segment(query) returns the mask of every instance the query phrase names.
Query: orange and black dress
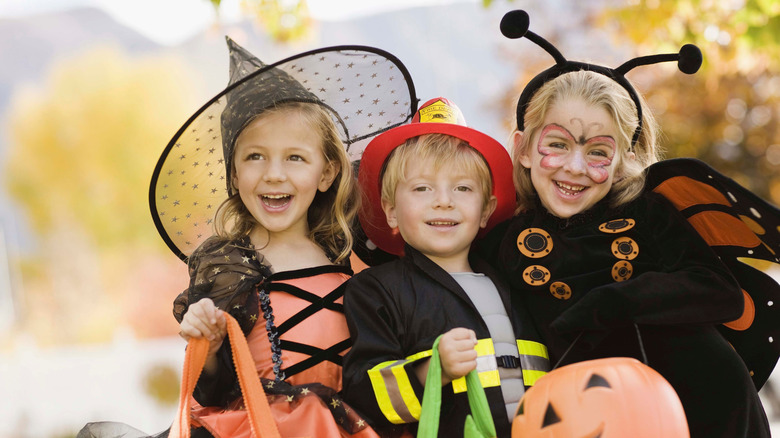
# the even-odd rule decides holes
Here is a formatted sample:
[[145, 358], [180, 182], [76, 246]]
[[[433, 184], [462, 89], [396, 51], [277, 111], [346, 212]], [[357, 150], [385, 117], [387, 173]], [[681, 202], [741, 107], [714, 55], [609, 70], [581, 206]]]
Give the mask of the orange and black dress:
[[[274, 273], [262, 261], [248, 239], [232, 242], [210, 238], [190, 258], [189, 267], [191, 280], [190, 287], [178, 297], [174, 305], [174, 313], [180, 321], [189, 304], [207, 297], [238, 320], [245, 334], [281, 436], [376, 436], [371, 428], [340, 398], [342, 357], [350, 347], [349, 334], [342, 308], [343, 284], [351, 275], [351, 269], [341, 266], [331, 265]], [[215, 374], [201, 376], [195, 391], [192, 413], [193, 425], [200, 428], [196, 435], [207, 433], [217, 437], [250, 437], [250, 429], [232, 362], [229, 343], [225, 342], [218, 353], [219, 368]]]

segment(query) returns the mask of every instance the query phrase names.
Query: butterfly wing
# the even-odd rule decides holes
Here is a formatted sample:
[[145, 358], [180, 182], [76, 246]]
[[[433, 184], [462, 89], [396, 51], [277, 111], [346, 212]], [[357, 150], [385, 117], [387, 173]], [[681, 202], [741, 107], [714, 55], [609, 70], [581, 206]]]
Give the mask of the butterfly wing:
[[678, 158], [660, 162], [648, 167], [646, 189], [662, 194], [681, 212], [727, 266], [742, 287], [745, 298], [745, 309], [741, 317], [718, 328], [746, 363], [756, 387], [760, 389], [769, 377], [780, 355], [780, 284], [763, 271], [780, 268], [780, 210], [701, 161], [687, 158]]

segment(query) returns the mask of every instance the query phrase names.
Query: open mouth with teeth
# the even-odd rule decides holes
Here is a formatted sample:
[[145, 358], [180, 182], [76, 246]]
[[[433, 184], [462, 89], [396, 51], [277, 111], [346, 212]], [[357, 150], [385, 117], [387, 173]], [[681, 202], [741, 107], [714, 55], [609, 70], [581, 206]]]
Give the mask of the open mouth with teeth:
[[555, 184], [560, 191], [564, 194], [569, 196], [573, 196], [577, 195], [581, 193], [589, 187], [578, 185], [572, 185], [568, 184], [558, 181], [554, 181]]
[[439, 227], [448, 227], [458, 225], [458, 222], [452, 221], [429, 221], [425, 223], [430, 226]]
[[271, 195], [262, 195], [261, 198], [263, 204], [271, 208], [280, 208], [286, 206], [291, 200], [293, 196], [286, 194], [275, 194]]

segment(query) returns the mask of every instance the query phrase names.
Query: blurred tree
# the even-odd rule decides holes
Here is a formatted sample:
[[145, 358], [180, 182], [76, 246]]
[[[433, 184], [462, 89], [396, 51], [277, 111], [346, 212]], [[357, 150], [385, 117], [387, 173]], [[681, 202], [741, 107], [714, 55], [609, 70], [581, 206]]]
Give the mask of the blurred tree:
[[28, 87], [15, 94], [10, 105], [9, 120], [12, 142], [3, 176], [12, 196], [24, 207], [35, 230], [43, 235], [52, 231], [57, 223], [77, 223], [100, 248], [136, 246], [162, 247], [150, 219], [147, 207], [149, 177], [162, 149], [193, 107], [185, 67], [173, 60], [163, 58], [129, 59], [113, 48], [99, 48], [53, 66], [45, 85], [41, 88]]
[[[147, 318], [159, 313], [171, 320], [171, 326], [159, 326], [170, 334], [175, 322], [170, 316], [170, 301], [186, 284], [186, 272], [176, 271], [182, 263], [171, 255], [158, 236], [148, 212], [149, 179], [160, 152], [192, 109], [193, 88], [187, 68], [176, 60], [157, 56], [131, 60], [116, 48], [102, 47], [56, 63], [41, 87], [28, 86], [13, 94], [9, 108], [9, 128], [11, 139], [2, 175], [9, 193], [26, 214], [38, 238], [39, 249], [25, 261], [22, 324], [43, 343], [110, 339], [118, 323], [144, 327], [145, 323], [125, 300], [146, 301], [155, 296], [154, 307], [145, 308]], [[162, 254], [169, 255], [169, 268], [156, 273], [144, 267], [145, 259], [156, 256], [163, 263]], [[165, 276], [174, 274], [182, 276], [180, 287], [173, 287]]]
[[694, 43], [701, 49], [704, 57], [703, 69], [689, 78], [672, 71], [654, 79], [647, 78], [646, 95], [659, 116], [666, 138], [665, 143], [669, 156], [691, 156], [700, 158], [727, 174], [764, 198], [780, 205], [780, 74], [780, 3], [775, 0], [678, 0], [670, 1], [648, 0], [633, 0], [612, 8], [606, 8], [592, 19], [593, 25], [609, 30], [616, 38], [616, 42], [628, 39], [635, 45], [637, 54], [677, 51], [683, 43]]

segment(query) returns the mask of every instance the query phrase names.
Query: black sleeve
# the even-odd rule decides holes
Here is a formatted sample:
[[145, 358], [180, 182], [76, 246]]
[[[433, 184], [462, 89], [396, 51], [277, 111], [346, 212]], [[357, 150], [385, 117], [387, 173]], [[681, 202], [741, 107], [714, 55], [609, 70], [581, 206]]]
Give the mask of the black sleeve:
[[233, 362], [229, 339], [226, 337], [217, 353], [218, 366], [215, 372], [210, 374], [202, 373], [201, 374], [193, 392], [193, 396], [198, 403], [203, 406], [214, 406], [225, 407], [240, 395], [240, 388], [236, 371]]
[[387, 393], [382, 390], [375, 392], [375, 388], [389, 388], [390, 398], [393, 398], [394, 382], [384, 381], [377, 373], [373, 373], [373, 383], [368, 371], [380, 364], [393, 363], [407, 378], [413, 392], [412, 396], [421, 401], [424, 388], [417, 379], [412, 368], [418, 361], [408, 359], [402, 345], [406, 330], [397, 305], [391, 297], [391, 286], [371, 274], [372, 269], [360, 273], [349, 280], [345, 291], [344, 304], [345, 314], [353, 345], [345, 357], [343, 369], [343, 394], [347, 403], [359, 410], [375, 428], [385, 429], [402, 423], [390, 420], [392, 416], [381, 409], [378, 398], [388, 399]]
[[653, 242], [658, 259], [658, 271], [647, 272], [625, 281], [612, 283], [597, 287], [588, 292], [582, 299], [552, 322], [551, 328], [561, 333], [569, 333], [627, 326], [632, 323], [652, 325], [713, 324], [727, 322], [737, 318], [743, 313], [744, 301], [741, 289], [735, 279], [709, 246], [678, 212], [663, 199], [648, 203], [644, 241]]
[[[224, 268], [224, 273], [213, 269], [215, 260], [210, 253], [199, 248], [190, 258], [188, 262], [188, 268], [190, 276], [190, 286], [174, 300], [174, 315], [179, 323], [180, 323], [190, 304], [205, 298], [212, 298], [222, 290], [227, 288], [234, 279], [230, 277], [233, 273]], [[193, 393], [195, 400], [203, 406], [226, 406], [240, 394], [237, 375], [232, 360], [232, 354], [227, 336], [217, 353], [217, 368], [212, 374], [201, 373]]]

